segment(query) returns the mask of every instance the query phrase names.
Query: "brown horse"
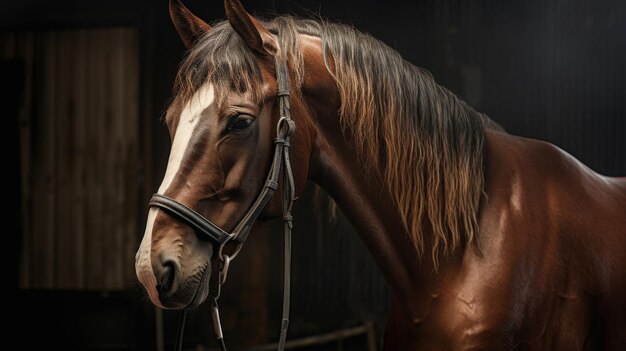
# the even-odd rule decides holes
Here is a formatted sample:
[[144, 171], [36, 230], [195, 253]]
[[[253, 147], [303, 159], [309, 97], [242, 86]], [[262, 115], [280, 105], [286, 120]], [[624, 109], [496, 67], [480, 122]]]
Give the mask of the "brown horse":
[[[298, 128], [291, 140], [291, 153], [297, 195], [311, 179], [331, 195], [362, 237], [395, 293], [383, 344], [386, 350], [545, 349], [567, 350], [594, 349], [623, 350], [626, 345], [626, 180], [601, 176], [552, 144], [506, 134], [497, 125], [434, 82], [429, 73], [410, 64], [384, 44], [352, 28], [327, 22], [280, 17], [264, 23], [249, 15], [237, 0], [225, 0], [227, 20], [210, 27], [177, 1], [170, 1], [170, 14], [180, 36], [190, 50], [180, 68], [176, 83], [176, 97], [167, 112], [166, 121], [172, 140], [170, 159], [159, 192], [189, 207], [227, 231], [235, 227], [259, 193], [272, 162], [272, 144], [279, 113], [275, 57], [287, 59], [291, 81], [291, 115]], [[183, 222], [159, 209], [151, 208], [136, 264], [137, 275], [155, 305], [167, 308], [194, 307], [208, 296], [210, 273], [215, 268], [214, 247]], [[282, 198], [274, 196], [261, 213], [262, 220], [281, 216]]]

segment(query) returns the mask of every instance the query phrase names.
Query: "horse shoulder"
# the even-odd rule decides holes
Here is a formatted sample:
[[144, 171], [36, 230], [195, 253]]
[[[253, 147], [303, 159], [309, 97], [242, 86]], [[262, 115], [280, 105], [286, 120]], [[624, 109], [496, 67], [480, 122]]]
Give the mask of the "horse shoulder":
[[[458, 263], [442, 267], [445, 277], [433, 292], [428, 313], [416, 319], [391, 318], [395, 323], [386, 336], [386, 350], [407, 349], [398, 345], [411, 345], [408, 349], [423, 350], [557, 349], [586, 349], [607, 338], [592, 336], [592, 326], [598, 319], [593, 292], [609, 286], [597, 276], [607, 275], [609, 280], [623, 279], [626, 259], [620, 238], [610, 238], [626, 232], [619, 225], [623, 194], [618, 181], [598, 175], [552, 144], [490, 131], [487, 136], [485, 174], [485, 194], [479, 219], [480, 232], [477, 245], [467, 245]], [[612, 299], [618, 303], [618, 318], [625, 298], [618, 292]], [[616, 259], [614, 264], [600, 259], [608, 256]], [[601, 239], [595, 238], [603, 233], [615, 233]], [[611, 239], [615, 247], [609, 249]], [[399, 307], [396, 315], [403, 314]], [[622, 321], [615, 324], [625, 326]]]
[[478, 249], [468, 246], [455, 284], [449, 287], [447, 305], [448, 325], [461, 345], [484, 345], [489, 342], [537, 348], [563, 347], [584, 348], [592, 319], [598, 317], [593, 305], [597, 297], [617, 304], [618, 316], [624, 309], [626, 266], [626, 229], [624, 206], [625, 193], [619, 180], [610, 179], [597, 174], [557, 147], [549, 143], [492, 132], [487, 135], [485, 178], [485, 198], [481, 209]]

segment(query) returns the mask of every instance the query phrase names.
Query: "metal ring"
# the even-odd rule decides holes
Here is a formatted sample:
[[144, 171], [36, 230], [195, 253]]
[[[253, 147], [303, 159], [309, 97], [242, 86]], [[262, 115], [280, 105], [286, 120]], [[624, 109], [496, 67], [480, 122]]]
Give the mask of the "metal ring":
[[217, 253], [219, 261], [224, 261], [224, 257], [227, 255], [223, 255], [223, 249], [227, 243], [231, 240], [236, 237], [235, 233], [231, 233], [220, 245]]
[[228, 273], [229, 266], [231, 261], [231, 257], [227, 255], [223, 255], [224, 260], [220, 262], [222, 262], [222, 267], [219, 268], [219, 273], [218, 271], [219, 279], [219, 284], [222, 285], [226, 280]]

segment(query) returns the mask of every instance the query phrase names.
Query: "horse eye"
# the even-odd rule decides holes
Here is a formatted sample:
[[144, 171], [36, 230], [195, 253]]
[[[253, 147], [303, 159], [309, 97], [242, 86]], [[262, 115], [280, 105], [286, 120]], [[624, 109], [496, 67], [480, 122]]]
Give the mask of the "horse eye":
[[242, 114], [235, 116], [229, 126], [228, 129], [232, 131], [239, 131], [247, 129], [251, 125], [254, 120], [251, 116], [250, 116]]

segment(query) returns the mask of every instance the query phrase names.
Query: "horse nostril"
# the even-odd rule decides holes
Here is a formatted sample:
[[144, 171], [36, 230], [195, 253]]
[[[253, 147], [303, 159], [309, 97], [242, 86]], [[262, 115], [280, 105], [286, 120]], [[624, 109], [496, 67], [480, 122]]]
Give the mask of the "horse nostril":
[[174, 261], [168, 260], [163, 262], [159, 270], [157, 280], [158, 278], [158, 283], [157, 287], [160, 294], [164, 294], [169, 295], [173, 294], [177, 290], [176, 277], [176, 266]]

